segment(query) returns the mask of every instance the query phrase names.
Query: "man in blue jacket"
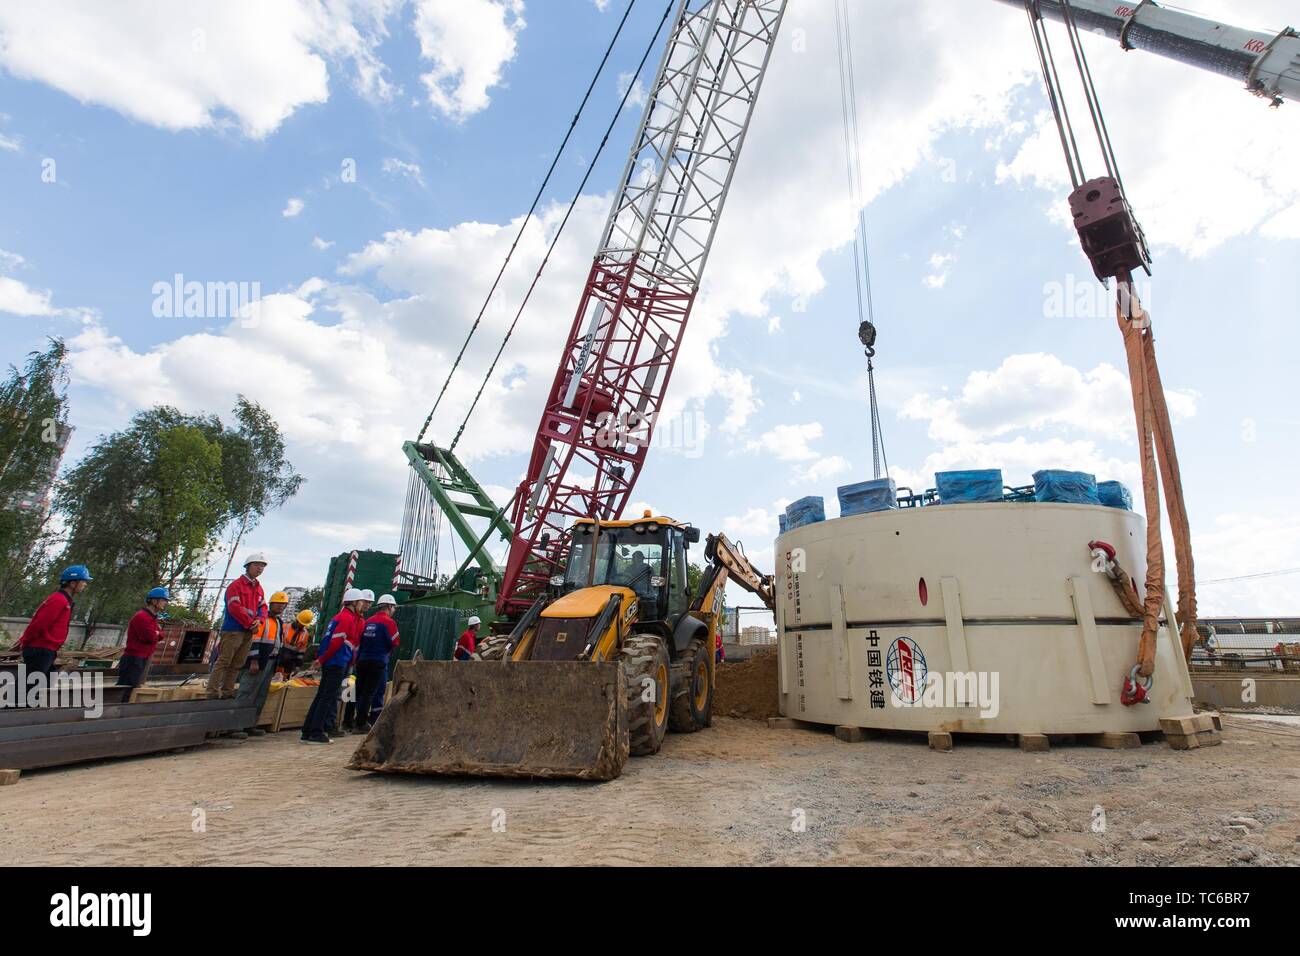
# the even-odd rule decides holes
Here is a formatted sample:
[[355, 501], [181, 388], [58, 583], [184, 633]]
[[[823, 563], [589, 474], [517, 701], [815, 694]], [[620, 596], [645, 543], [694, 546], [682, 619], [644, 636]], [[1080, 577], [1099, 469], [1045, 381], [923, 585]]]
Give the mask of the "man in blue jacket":
[[362, 636], [356, 666], [356, 687], [355, 704], [349, 703], [347, 710], [355, 713], [354, 721], [350, 727], [345, 713], [344, 730], [359, 734], [368, 734], [371, 728], [370, 716], [376, 708], [375, 701], [377, 697], [382, 708], [382, 695], [390, 655], [400, 642], [398, 627], [391, 613], [397, 606], [392, 594], [381, 595], [376, 604], [377, 611], [366, 623]]
[[345, 591], [342, 609], [329, 623], [321, 639], [316, 663], [321, 673], [320, 684], [304, 724], [301, 737], [302, 742], [318, 744], [331, 742], [330, 730], [335, 727], [340, 689], [355, 658], [365, 624], [364, 613], [370, 603], [363, 591], [353, 588]]

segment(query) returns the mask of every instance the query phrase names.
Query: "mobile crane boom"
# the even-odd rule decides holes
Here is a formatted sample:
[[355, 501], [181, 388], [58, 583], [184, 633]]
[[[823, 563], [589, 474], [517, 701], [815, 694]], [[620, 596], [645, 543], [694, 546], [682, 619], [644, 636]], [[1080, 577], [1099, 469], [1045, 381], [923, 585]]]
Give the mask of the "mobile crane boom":
[[[1278, 105], [1284, 100], [1300, 100], [1300, 34], [1288, 27], [1275, 35], [1240, 28], [1195, 15], [1163, 7], [1152, 0], [1122, 3], [1111, 0], [1068, 0], [1080, 31], [1099, 33], [1117, 41], [1126, 50], [1142, 50], [1242, 81], [1249, 91]], [[1063, 19], [1062, 0], [1036, 0], [1040, 15], [1059, 22]], [[1024, 9], [1026, 0], [999, 0], [999, 2]]]

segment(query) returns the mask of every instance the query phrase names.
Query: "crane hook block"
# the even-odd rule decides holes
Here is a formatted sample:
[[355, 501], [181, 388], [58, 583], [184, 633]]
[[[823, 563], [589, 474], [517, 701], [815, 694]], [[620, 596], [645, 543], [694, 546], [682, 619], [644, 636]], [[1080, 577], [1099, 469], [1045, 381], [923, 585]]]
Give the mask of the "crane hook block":
[[1150, 274], [1151, 258], [1143, 231], [1138, 223], [1118, 181], [1112, 177], [1102, 177], [1085, 182], [1070, 195], [1069, 204], [1082, 249], [1088, 257], [1098, 279], [1104, 282], [1140, 268]]
[[875, 326], [868, 320], [863, 320], [859, 326], [858, 335], [860, 341], [866, 350], [868, 355], [874, 355], [874, 348], [877, 332]]

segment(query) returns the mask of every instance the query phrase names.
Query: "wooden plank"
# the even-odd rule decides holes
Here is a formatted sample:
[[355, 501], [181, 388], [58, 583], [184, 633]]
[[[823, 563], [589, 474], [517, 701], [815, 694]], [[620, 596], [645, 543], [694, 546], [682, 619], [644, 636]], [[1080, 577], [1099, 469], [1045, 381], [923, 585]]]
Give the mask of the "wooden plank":
[[1018, 741], [1021, 750], [1027, 752], [1044, 752], [1050, 750], [1050, 741], [1047, 735], [1041, 734], [1020, 734]]
[[1098, 735], [1094, 742], [1096, 746], [1107, 749], [1136, 749], [1142, 747], [1142, 741], [1137, 733], [1127, 732], [1106, 732]]
[[0, 786], [12, 785], [18, 783], [21, 776], [21, 769], [4, 769], [0, 771]]
[[801, 727], [801, 722], [796, 719], [787, 717], [770, 717], [767, 721], [767, 725], [769, 729], [795, 729]]
[[866, 739], [866, 732], [861, 728], [856, 726], [840, 725], [835, 727], [834, 731], [836, 739], [846, 742], [853, 743], [860, 742]]
[[930, 749], [942, 752], [951, 752], [953, 749], [953, 738], [951, 733], [947, 732], [937, 732], [933, 731], [928, 733], [928, 745]]
[[1073, 576], [1068, 579], [1090, 682], [1091, 702], [1096, 705], [1109, 705], [1112, 701], [1111, 691], [1107, 683], [1106, 674], [1092, 601], [1086, 580], [1080, 576]]
[[[960, 601], [958, 580], [954, 577], [943, 577], [941, 582], [950, 664], [952, 671], [959, 674], [967, 674], [971, 672], [962, 611]], [[956, 681], [956, 692], [955, 703], [957, 707], [967, 707], [975, 705], [975, 701], [966, 700], [967, 687], [965, 681]]]

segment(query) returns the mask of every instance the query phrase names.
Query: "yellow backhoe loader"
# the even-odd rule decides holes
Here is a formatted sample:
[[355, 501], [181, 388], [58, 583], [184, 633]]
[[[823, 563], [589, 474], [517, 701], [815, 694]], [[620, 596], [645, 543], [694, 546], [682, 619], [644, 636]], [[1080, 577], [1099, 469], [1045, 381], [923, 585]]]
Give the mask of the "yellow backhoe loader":
[[761, 598], [769, 609], [774, 608], [772, 579], [755, 571], [741, 549], [721, 534], [707, 537], [703, 574], [693, 594], [688, 586], [688, 550], [701, 539], [699, 529], [647, 512], [639, 519], [607, 522], [581, 518], [571, 527], [566, 572], [552, 579], [548, 595], [538, 600], [508, 633], [492, 635], [479, 646], [479, 660], [400, 662], [395, 669], [393, 698], [351, 760], [350, 768], [385, 772], [494, 776], [557, 777], [604, 780], [619, 776], [629, 755], [656, 754], [668, 729], [687, 734], [711, 725], [715, 678], [714, 641], [721, 628], [721, 611], [726, 582], [731, 579]]

